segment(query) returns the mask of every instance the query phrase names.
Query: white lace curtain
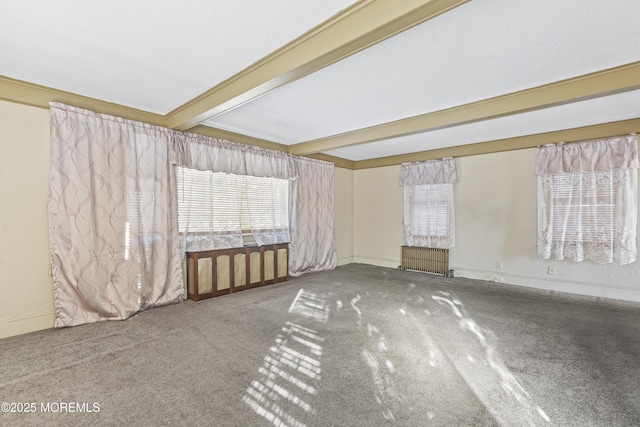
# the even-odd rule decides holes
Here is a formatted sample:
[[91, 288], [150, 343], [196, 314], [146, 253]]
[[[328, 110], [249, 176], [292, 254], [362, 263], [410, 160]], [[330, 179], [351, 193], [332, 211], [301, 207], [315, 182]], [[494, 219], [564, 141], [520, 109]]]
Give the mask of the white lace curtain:
[[49, 208], [50, 247], [56, 311], [56, 327], [72, 326], [102, 320], [125, 319], [142, 310], [183, 300], [183, 283], [176, 219], [171, 207], [175, 205], [174, 192], [170, 191], [173, 169], [168, 161], [168, 149], [171, 139], [169, 131], [162, 128], [90, 112], [56, 103], [50, 105], [51, 123], [51, 162]]
[[539, 147], [537, 153], [536, 169], [538, 193], [538, 258], [543, 259], [570, 259], [576, 261], [591, 260], [598, 263], [628, 264], [634, 262], [637, 256], [636, 232], [638, 195], [638, 143], [636, 134], [619, 137], [568, 144], [564, 143]]
[[455, 223], [453, 183], [457, 182], [455, 160], [450, 157], [445, 159], [410, 163], [402, 163], [400, 173], [400, 181], [404, 191], [404, 227], [405, 245], [414, 246], [440, 248], [450, 248], [455, 246]]

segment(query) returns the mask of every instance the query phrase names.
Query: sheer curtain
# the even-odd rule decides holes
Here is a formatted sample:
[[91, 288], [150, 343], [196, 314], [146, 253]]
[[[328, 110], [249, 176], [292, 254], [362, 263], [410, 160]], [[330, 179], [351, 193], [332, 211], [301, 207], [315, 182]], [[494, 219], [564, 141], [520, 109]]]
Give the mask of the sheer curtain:
[[637, 256], [636, 232], [638, 195], [638, 144], [636, 135], [567, 144], [546, 145], [538, 148], [536, 167], [538, 194], [538, 258], [543, 259], [570, 259], [576, 261], [591, 260], [598, 263], [628, 264], [634, 262]]
[[453, 186], [457, 179], [455, 160], [450, 157], [445, 159], [410, 163], [402, 163], [400, 173], [400, 181], [404, 191], [404, 217], [405, 245], [414, 246], [438, 248], [450, 248], [455, 246], [455, 220]]
[[51, 120], [51, 163], [49, 211], [51, 257], [56, 311], [56, 327], [71, 326], [103, 320], [125, 319], [142, 310], [183, 300], [183, 282], [175, 213], [171, 208], [175, 203], [175, 192], [170, 191], [173, 170], [168, 161], [168, 149], [171, 138], [168, 130], [153, 126], [99, 114], [53, 102], [50, 106]]

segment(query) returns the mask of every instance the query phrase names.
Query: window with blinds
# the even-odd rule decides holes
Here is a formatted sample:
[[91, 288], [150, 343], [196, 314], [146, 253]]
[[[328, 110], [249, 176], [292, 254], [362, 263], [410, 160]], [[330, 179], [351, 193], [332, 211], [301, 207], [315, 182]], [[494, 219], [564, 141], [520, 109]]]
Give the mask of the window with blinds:
[[284, 179], [258, 177], [250, 176], [242, 176], [243, 184], [241, 186], [244, 190], [242, 197], [242, 207], [241, 224], [243, 230], [264, 231], [280, 231], [289, 229], [289, 181]]
[[617, 208], [616, 203], [617, 185], [612, 176], [612, 172], [597, 172], [593, 173], [580, 172], [567, 174], [557, 174], [552, 176], [552, 187], [551, 202], [549, 208], [549, 221], [551, 228], [551, 237], [553, 241], [581, 242], [612, 242], [618, 234]]
[[284, 179], [247, 176], [203, 171], [182, 167], [176, 167], [178, 191], [178, 223], [180, 232], [194, 234], [211, 233], [215, 234], [238, 233], [248, 234], [252, 232], [276, 231], [289, 230], [289, 181]]
[[450, 201], [452, 184], [437, 184], [435, 185], [417, 185], [412, 187], [409, 192], [409, 201], [408, 206], [410, 218], [409, 232], [414, 236], [431, 237], [447, 237], [449, 234], [449, 215]]

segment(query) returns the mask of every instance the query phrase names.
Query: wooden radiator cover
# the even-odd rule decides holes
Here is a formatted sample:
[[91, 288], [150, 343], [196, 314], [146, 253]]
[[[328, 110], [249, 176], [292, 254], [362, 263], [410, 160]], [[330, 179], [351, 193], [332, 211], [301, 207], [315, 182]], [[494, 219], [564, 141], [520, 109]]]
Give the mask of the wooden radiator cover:
[[187, 266], [187, 293], [189, 299], [197, 301], [269, 284], [288, 281], [288, 243], [259, 246], [248, 246], [237, 248], [190, 252], [186, 252]]

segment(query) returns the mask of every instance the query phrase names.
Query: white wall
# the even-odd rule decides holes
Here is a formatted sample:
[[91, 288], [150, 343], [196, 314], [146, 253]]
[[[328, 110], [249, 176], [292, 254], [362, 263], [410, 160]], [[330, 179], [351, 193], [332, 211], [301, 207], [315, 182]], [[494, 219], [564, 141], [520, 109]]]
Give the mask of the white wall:
[[0, 101], [0, 213], [0, 338], [52, 327], [54, 322], [53, 287], [50, 271], [47, 206], [49, 183], [49, 110]]
[[[47, 200], [49, 187], [49, 163], [50, 159], [49, 110], [0, 101], [0, 145], [2, 152], [0, 162], [0, 338], [53, 327], [55, 318], [55, 311], [53, 299], [53, 283], [50, 272]], [[354, 242], [354, 171], [336, 167], [335, 178], [335, 227], [337, 256], [340, 265], [353, 262]]]
[[[457, 246], [451, 250], [451, 265], [459, 276], [552, 290], [636, 301], [640, 301], [640, 261], [627, 266], [601, 265], [587, 261], [580, 263], [569, 261], [543, 261], [537, 259], [537, 210], [535, 168], [535, 149], [465, 157], [456, 159], [459, 182], [454, 185], [456, 218]], [[400, 248], [403, 239], [402, 218], [402, 188], [398, 185], [399, 166], [355, 171], [354, 246], [354, 259], [358, 262], [396, 268], [400, 262]], [[555, 268], [556, 275], [547, 274], [550, 266]]]
[[354, 258], [355, 262], [395, 268], [400, 265], [400, 248], [403, 243], [403, 233], [402, 218], [403, 214], [402, 197], [402, 188], [399, 184], [399, 165], [380, 168], [359, 170], [355, 171], [354, 184]]
[[334, 208], [336, 247], [338, 265], [348, 264], [354, 262], [353, 253], [354, 255], [354, 172], [351, 170], [335, 167], [334, 189], [335, 188]]
[[[459, 183], [454, 186], [456, 210], [457, 246], [451, 252], [451, 265], [463, 276], [566, 292], [636, 301], [640, 301], [640, 261], [626, 266], [602, 265], [587, 261], [582, 262], [542, 260], [537, 260], [537, 208], [535, 166], [536, 149], [516, 151], [459, 158], [457, 164]], [[555, 269], [555, 275], [548, 274], [550, 266]], [[502, 261], [502, 270], [497, 265], [498, 261]]]
[[[451, 250], [451, 264], [460, 276], [589, 295], [640, 301], [640, 262], [627, 266], [600, 265], [589, 262], [577, 263], [570, 261], [539, 261], [536, 256], [536, 186], [534, 174], [535, 149], [460, 158], [456, 160], [459, 180], [455, 187], [457, 246]], [[0, 338], [51, 327], [54, 323], [53, 287], [50, 272], [47, 208], [49, 176], [49, 111], [42, 109], [0, 101], [0, 285]], [[400, 263], [400, 247], [403, 243], [402, 212], [402, 189], [399, 183], [399, 165], [381, 168], [352, 171], [336, 167], [335, 182], [335, 226], [338, 261], [340, 265], [356, 262], [396, 268]], [[556, 275], [547, 274], [549, 266], [555, 267]], [[496, 268], [499, 260], [503, 269]]]

